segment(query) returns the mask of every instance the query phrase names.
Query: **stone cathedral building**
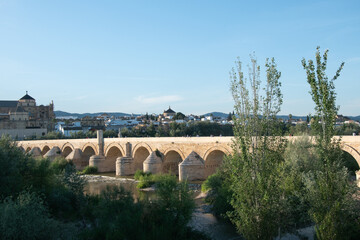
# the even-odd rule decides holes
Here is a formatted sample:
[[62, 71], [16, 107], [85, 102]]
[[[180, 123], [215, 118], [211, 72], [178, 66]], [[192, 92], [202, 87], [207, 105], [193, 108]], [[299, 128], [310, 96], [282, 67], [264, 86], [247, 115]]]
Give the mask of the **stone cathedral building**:
[[24, 96], [18, 100], [10, 101], [0, 100], [0, 136], [6, 134], [10, 135], [13, 138], [20, 139], [34, 137], [39, 137], [45, 135], [49, 131], [51, 131], [54, 127], [54, 122], [55, 116], [53, 111], [54, 107], [53, 102], [46, 106], [42, 105], [37, 106], [35, 99], [26, 93]]

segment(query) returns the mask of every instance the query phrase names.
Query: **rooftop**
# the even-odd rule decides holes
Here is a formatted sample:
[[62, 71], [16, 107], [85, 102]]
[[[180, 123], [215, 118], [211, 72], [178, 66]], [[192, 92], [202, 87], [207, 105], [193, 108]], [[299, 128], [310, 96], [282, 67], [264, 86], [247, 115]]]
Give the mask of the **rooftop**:
[[36, 100], [33, 98], [29, 95], [28, 94], [27, 90], [26, 93], [22, 98], [19, 99], [22, 100]]

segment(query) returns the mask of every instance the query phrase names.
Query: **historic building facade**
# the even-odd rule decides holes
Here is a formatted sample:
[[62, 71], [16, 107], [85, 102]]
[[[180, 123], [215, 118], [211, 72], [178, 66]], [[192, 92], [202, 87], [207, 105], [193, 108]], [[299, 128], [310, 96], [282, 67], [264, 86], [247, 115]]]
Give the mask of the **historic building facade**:
[[0, 100], [0, 135], [7, 134], [14, 138], [21, 139], [29, 137], [38, 137], [44, 135], [49, 131], [53, 129], [53, 121], [55, 117], [53, 109], [53, 102], [46, 106], [42, 105], [36, 106], [36, 100], [33, 98], [26, 92], [26, 93], [23, 97], [16, 101], [4, 101]]

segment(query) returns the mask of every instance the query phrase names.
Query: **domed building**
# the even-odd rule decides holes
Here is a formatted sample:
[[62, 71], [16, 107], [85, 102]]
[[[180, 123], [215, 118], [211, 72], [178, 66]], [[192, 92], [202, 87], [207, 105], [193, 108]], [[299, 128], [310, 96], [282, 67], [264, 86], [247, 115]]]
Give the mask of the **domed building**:
[[53, 120], [55, 117], [53, 109], [53, 102], [46, 106], [42, 105], [38, 106], [36, 104], [36, 100], [27, 93], [23, 97], [16, 101], [0, 100], [0, 135], [7, 134], [13, 137], [13, 138], [22, 139], [26, 137], [38, 137], [44, 135], [49, 131], [53, 130]]
[[165, 118], [167, 118], [172, 119], [176, 114], [176, 112], [172, 110], [170, 106], [169, 105], [169, 109], [165, 111], [165, 109], [163, 114]]

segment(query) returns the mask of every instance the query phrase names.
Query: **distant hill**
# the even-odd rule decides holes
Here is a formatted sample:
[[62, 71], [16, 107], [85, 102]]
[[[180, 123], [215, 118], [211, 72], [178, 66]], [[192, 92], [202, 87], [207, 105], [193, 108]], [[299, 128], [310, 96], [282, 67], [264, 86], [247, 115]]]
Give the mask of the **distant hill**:
[[[95, 117], [99, 116], [103, 114], [107, 114], [110, 116], [120, 117], [127, 116], [131, 116], [132, 114], [123, 113], [119, 112], [107, 112], [89, 113], [70, 113], [62, 111], [54, 111], [56, 117], [59, 118], [65, 117], [66, 118], [71, 118], [69, 117], [78, 118], [82, 118], [86, 116]], [[133, 114], [133, 116], [138, 116], [141, 114]]]
[[348, 116], [351, 120], [358, 121], [360, 122], [360, 116]]
[[213, 117], [227, 118], [228, 117], [228, 113], [218, 112], [212, 112], [204, 114], [204, 116], [208, 116], [212, 114]]

